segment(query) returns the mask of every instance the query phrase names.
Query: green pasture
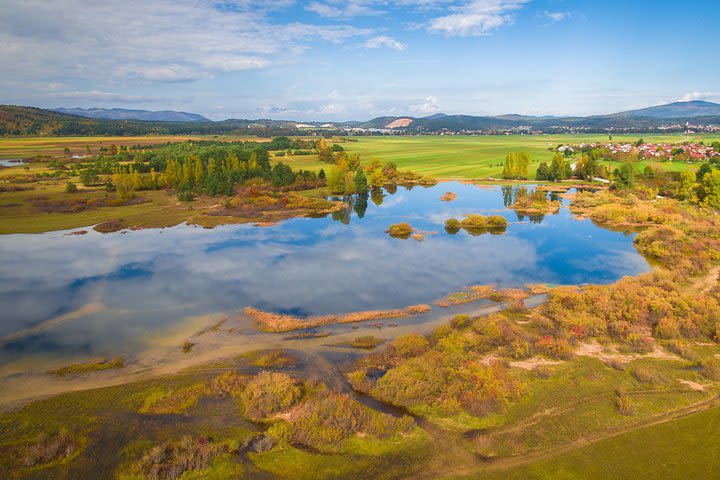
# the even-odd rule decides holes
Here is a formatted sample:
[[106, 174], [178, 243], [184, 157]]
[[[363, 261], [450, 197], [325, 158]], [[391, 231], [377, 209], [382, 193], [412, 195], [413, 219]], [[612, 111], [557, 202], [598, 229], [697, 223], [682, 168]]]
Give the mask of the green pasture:
[[519, 467], [462, 477], [468, 479], [474, 478], [516, 480], [584, 479], [588, 480], [613, 479], [620, 480], [643, 479], [674, 479], [701, 480], [720, 477], [720, 456], [718, 450], [720, 443], [720, 407], [710, 409], [662, 423], [626, 432], [597, 442]]
[[[399, 168], [412, 170], [418, 173], [440, 178], [479, 179], [490, 177], [500, 178], [505, 157], [510, 152], [525, 151], [531, 156], [530, 172], [533, 172], [541, 162], [549, 162], [554, 154], [550, 149], [560, 144], [571, 144], [608, 142], [608, 135], [594, 134], [592, 135], [507, 135], [485, 136], [413, 136], [357, 137], [354, 141], [340, 143], [348, 152], [360, 154], [364, 161], [374, 158], [395, 162]], [[715, 141], [720, 139], [720, 135], [639, 135], [613, 135], [612, 143], [634, 142], [641, 138], [647, 143], [680, 143], [690, 141]], [[300, 168], [317, 170], [325, 164], [318, 163], [314, 156], [305, 157], [286, 157], [283, 161]], [[697, 168], [697, 166], [671, 162], [663, 162], [662, 166], [668, 171], [675, 171], [690, 167]]]

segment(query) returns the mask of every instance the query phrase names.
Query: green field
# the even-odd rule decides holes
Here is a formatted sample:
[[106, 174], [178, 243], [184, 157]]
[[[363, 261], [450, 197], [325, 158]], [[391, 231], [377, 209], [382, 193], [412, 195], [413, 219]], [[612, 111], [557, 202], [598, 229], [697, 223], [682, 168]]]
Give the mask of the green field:
[[[500, 177], [505, 156], [512, 151], [525, 151], [530, 154], [531, 160], [530, 171], [534, 171], [539, 163], [549, 161], [554, 154], [549, 148], [562, 144], [573, 144], [599, 142], [608, 142], [608, 135], [519, 135], [477, 136], [413, 136], [357, 137], [357, 142], [345, 142], [340, 144], [351, 153], [359, 153], [365, 161], [375, 157], [383, 161], [394, 161], [400, 169], [409, 169], [421, 174], [428, 175], [438, 178], [477, 179], [492, 177]], [[634, 142], [641, 138], [647, 143], [679, 143], [689, 141], [716, 141], [720, 139], [720, 135], [613, 135], [612, 143]], [[327, 166], [317, 161], [314, 156], [296, 156], [281, 159], [297, 168], [316, 170]], [[665, 170], [674, 171], [697, 166], [663, 161], [662, 165]]]
[[577, 479], [676, 479], [700, 480], [720, 477], [720, 457], [717, 452], [720, 441], [720, 408], [716, 407], [653, 426], [630, 431], [592, 444], [523, 466], [499, 472], [487, 472], [481, 475], [472, 475], [464, 478], [477, 478], [510, 480]]

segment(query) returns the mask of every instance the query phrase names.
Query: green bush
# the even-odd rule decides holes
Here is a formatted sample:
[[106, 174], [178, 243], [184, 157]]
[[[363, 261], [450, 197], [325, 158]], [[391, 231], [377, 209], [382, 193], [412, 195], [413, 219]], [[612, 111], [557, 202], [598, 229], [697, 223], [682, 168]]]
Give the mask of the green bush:
[[409, 223], [405, 222], [400, 223], [391, 225], [387, 231], [386, 231], [390, 236], [400, 238], [408, 238], [412, 234], [413, 230]]
[[408, 358], [420, 355], [427, 351], [429, 347], [429, 342], [424, 336], [417, 334], [408, 334], [397, 337], [390, 345], [390, 351], [396, 356], [403, 358]]

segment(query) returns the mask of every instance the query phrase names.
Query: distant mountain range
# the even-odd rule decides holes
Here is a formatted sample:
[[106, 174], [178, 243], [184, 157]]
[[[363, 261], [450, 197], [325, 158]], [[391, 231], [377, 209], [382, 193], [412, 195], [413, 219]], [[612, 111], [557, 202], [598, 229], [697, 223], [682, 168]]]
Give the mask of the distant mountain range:
[[612, 128], [625, 129], [652, 129], [668, 123], [680, 123], [689, 121], [702, 124], [720, 124], [720, 104], [702, 101], [680, 102], [605, 115], [597, 115], [584, 117], [572, 116], [565, 117], [547, 116], [530, 116], [515, 114], [492, 116], [448, 115], [440, 113], [424, 117], [400, 116], [378, 117], [366, 122], [347, 122], [343, 125], [374, 129], [399, 129], [419, 131], [437, 131], [441, 130], [458, 131], [500, 130], [517, 128], [526, 126], [538, 129], [561, 128], [606, 129]]
[[584, 132], [624, 132], [683, 131], [686, 123], [703, 126], [720, 124], [720, 104], [702, 101], [689, 101], [657, 106], [605, 115], [556, 117], [552, 116], [530, 116], [515, 114], [493, 116], [447, 115], [439, 113], [423, 117], [401, 116], [384, 116], [365, 121], [338, 122], [334, 123], [263, 119], [231, 119], [220, 121], [212, 121], [198, 114], [170, 111], [154, 112], [143, 110], [107, 109], [64, 109], [48, 110], [31, 107], [0, 105], [0, 135], [132, 135], [155, 134], [222, 134], [229, 133], [271, 136], [299, 134], [311, 130], [336, 131], [346, 129], [359, 129], [367, 131], [422, 133], [463, 132], [541, 132], [545, 133]]
[[117, 108], [108, 109], [102, 108], [56, 108], [55, 111], [87, 118], [114, 120], [128, 120], [149, 121], [172, 122], [212, 122], [207, 118], [198, 114], [166, 110], [160, 111], [132, 110]]
[[720, 104], [703, 101], [688, 101], [686, 102], [676, 102], [668, 104], [623, 112], [614, 115], [623, 116], [627, 116], [657, 118], [667, 119], [674, 118], [690, 118], [701, 117], [720, 116]]

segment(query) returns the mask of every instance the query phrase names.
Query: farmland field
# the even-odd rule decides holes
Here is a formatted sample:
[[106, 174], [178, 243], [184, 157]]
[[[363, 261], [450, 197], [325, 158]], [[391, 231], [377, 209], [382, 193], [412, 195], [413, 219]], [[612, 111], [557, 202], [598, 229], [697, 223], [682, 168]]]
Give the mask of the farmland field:
[[[530, 172], [534, 171], [539, 163], [550, 161], [554, 153], [548, 149], [559, 144], [574, 144], [598, 142], [608, 142], [607, 135], [554, 135], [468, 136], [404, 136], [382, 137], [358, 137], [356, 142], [341, 143], [343, 147], [351, 153], [359, 153], [364, 160], [376, 157], [383, 161], [394, 161], [400, 169], [410, 169], [419, 173], [440, 178], [474, 179], [500, 176], [505, 156], [512, 151], [526, 151], [531, 157]], [[674, 143], [707, 141], [718, 141], [720, 135], [691, 136], [682, 134], [675, 135], [613, 135], [612, 143], [636, 142], [640, 137], [647, 143]], [[323, 164], [313, 161], [315, 157], [296, 157], [288, 163], [298, 168], [319, 169]], [[665, 170], [672, 171], [680, 170], [689, 166], [681, 163], [665, 162], [661, 164]]]

